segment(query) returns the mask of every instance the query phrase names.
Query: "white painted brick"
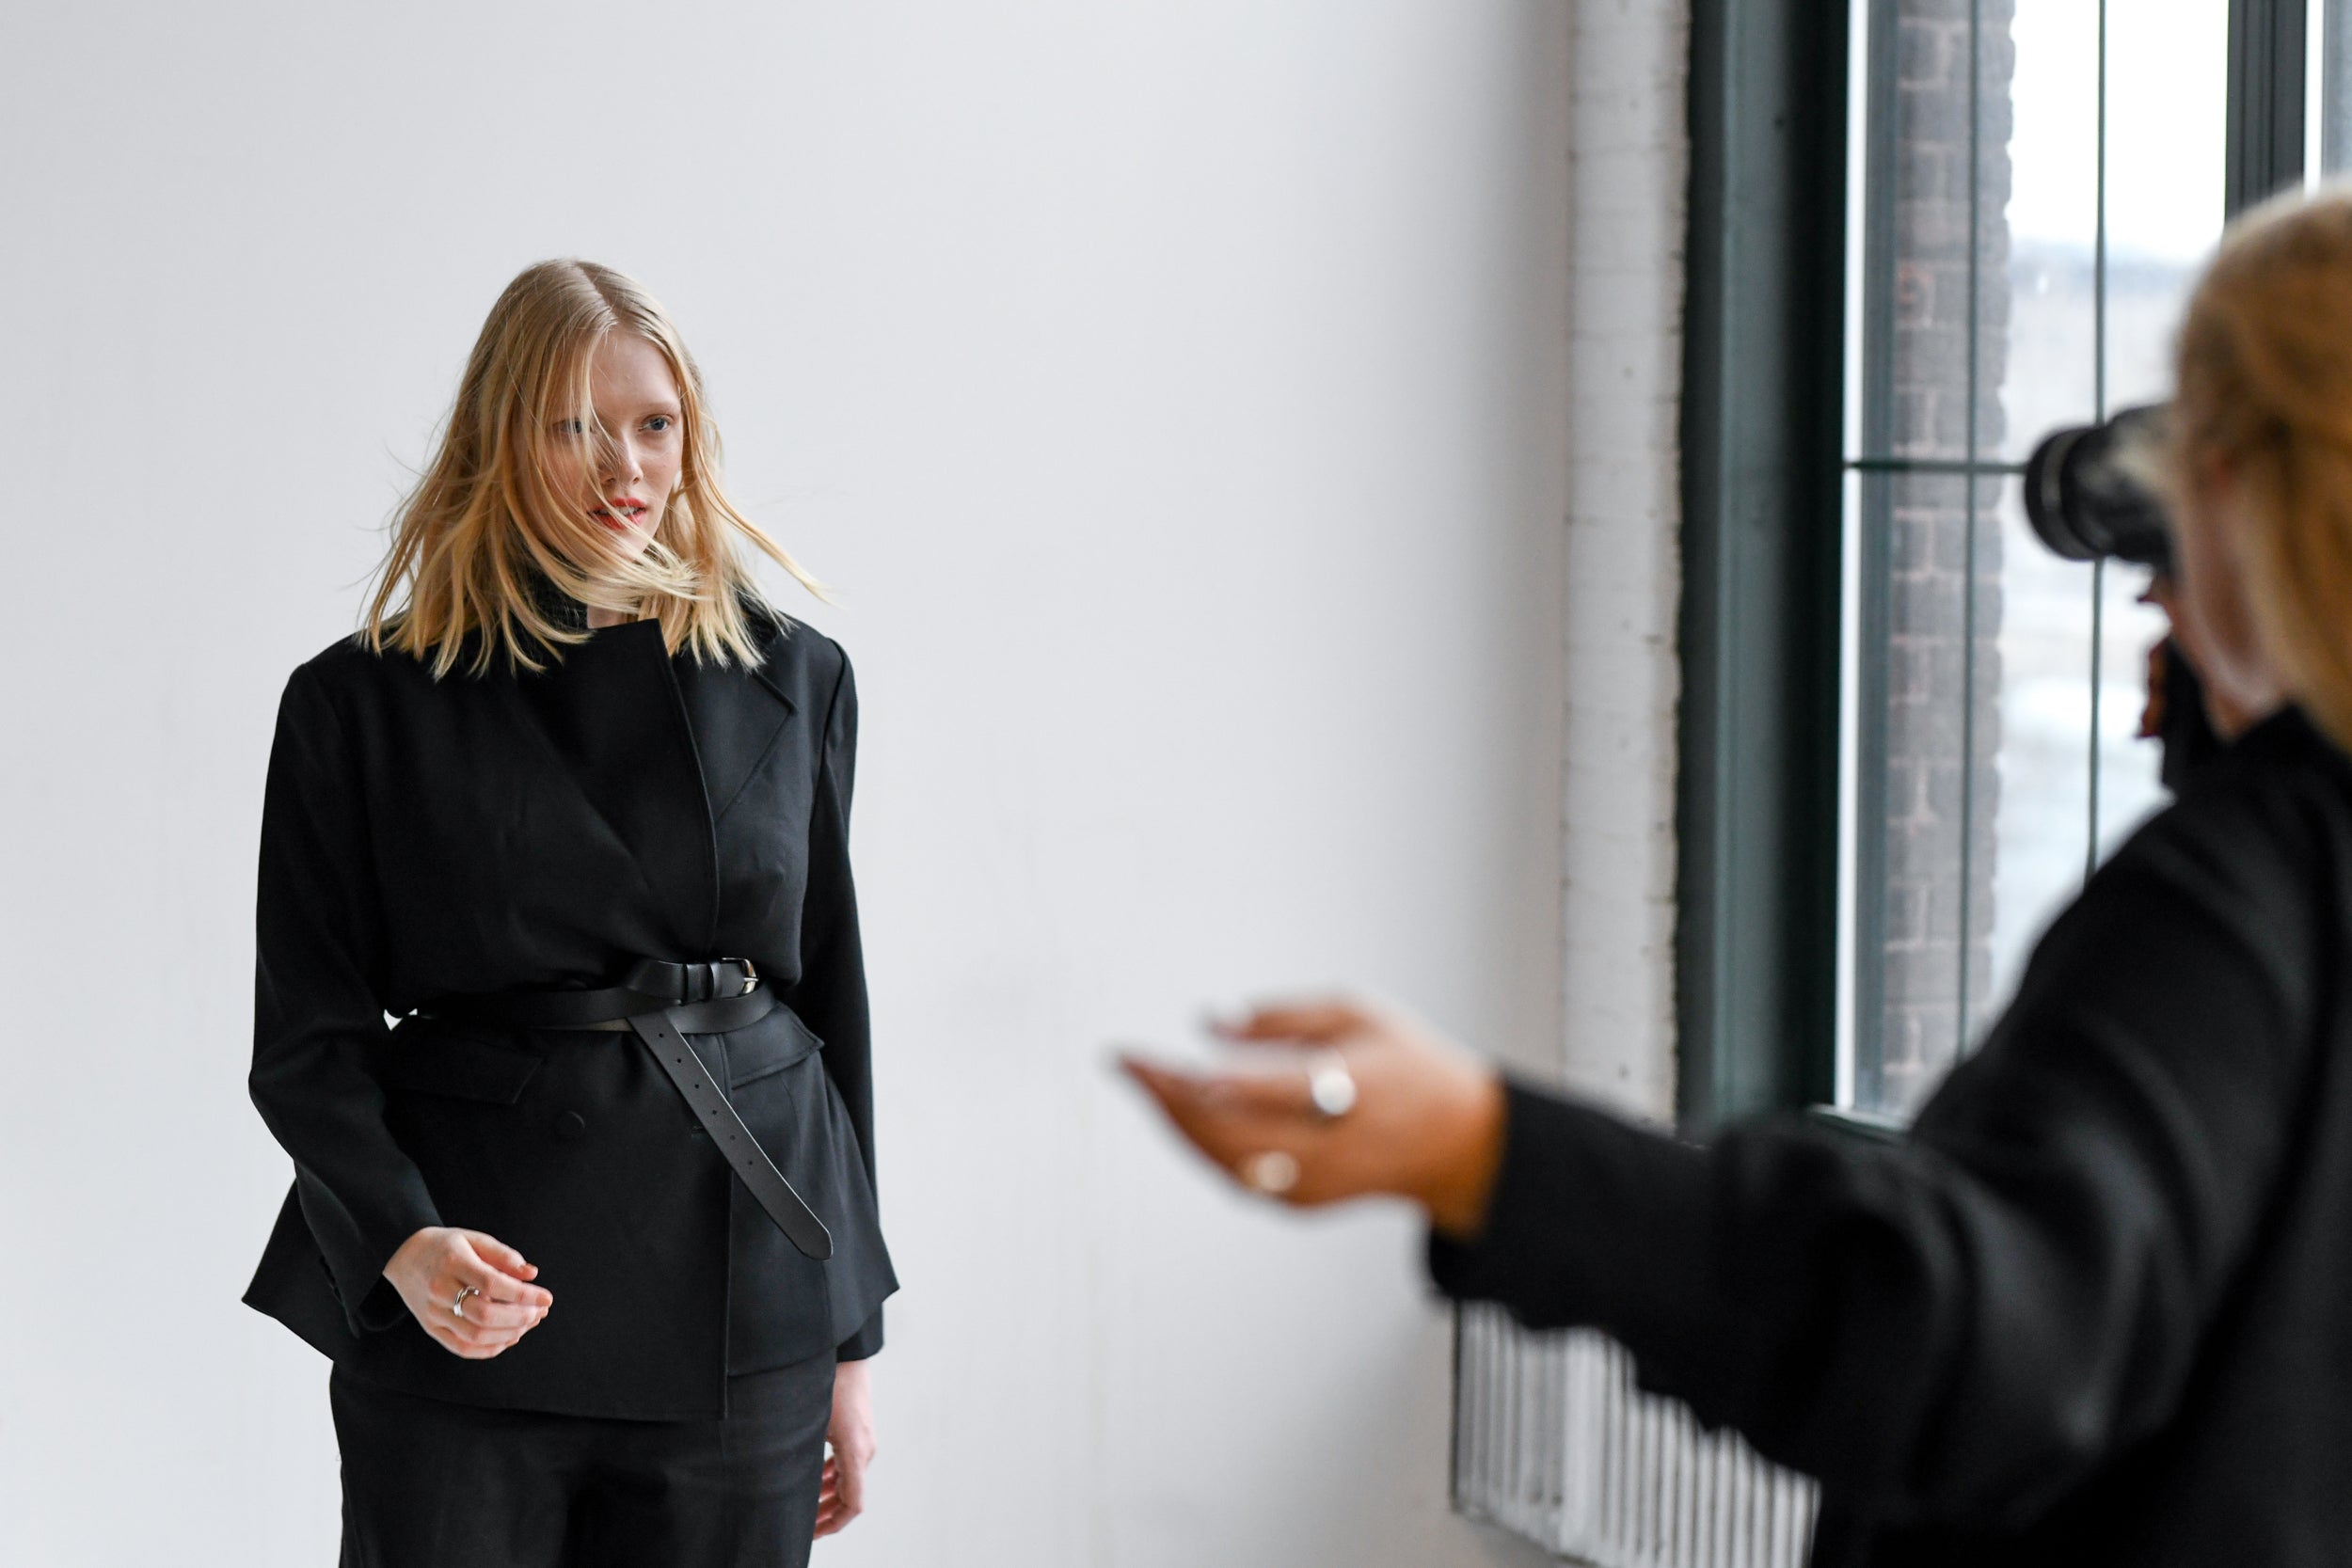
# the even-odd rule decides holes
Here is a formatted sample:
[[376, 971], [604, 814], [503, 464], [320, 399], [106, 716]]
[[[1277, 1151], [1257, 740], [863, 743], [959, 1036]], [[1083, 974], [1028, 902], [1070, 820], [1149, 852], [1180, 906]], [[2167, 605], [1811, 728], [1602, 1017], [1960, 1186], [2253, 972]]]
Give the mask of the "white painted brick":
[[1564, 784], [1565, 1074], [1569, 1085], [1648, 1118], [1670, 1119], [1675, 1099], [1674, 937], [1676, 712], [1680, 689], [1675, 630], [1679, 591], [1677, 453], [1687, 142], [1684, 128], [1688, 19], [1683, 0], [1579, 0], [1573, 40], [1570, 360], [1571, 477], [1566, 537], [1565, 736]]

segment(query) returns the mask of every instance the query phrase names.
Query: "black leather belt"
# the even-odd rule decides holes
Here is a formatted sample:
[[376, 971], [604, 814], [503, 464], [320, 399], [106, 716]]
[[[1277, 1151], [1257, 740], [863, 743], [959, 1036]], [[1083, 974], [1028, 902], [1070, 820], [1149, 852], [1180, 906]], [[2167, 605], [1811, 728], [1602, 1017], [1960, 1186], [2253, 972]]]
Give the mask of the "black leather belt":
[[617, 987], [590, 990], [514, 991], [447, 996], [421, 1009], [427, 1016], [528, 1028], [632, 1032], [649, 1052], [752, 1196], [800, 1252], [821, 1262], [831, 1257], [830, 1231], [770, 1160], [683, 1036], [729, 1032], [763, 1019], [778, 1006], [747, 959], [683, 964], [645, 958], [633, 965]]

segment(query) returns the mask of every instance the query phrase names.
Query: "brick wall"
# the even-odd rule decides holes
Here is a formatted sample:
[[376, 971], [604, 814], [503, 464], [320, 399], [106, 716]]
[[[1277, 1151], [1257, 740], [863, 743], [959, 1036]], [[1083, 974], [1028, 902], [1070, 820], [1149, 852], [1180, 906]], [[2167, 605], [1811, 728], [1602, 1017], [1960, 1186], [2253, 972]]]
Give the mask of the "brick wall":
[[[1876, 705], [1876, 793], [1863, 781], [1860, 994], [1879, 1006], [1857, 1020], [1857, 1102], [1906, 1110], [1929, 1090], [1981, 1020], [1963, 1016], [1963, 999], [1982, 996], [1991, 982], [1993, 826], [1997, 801], [2001, 481], [1980, 479], [1974, 497], [1974, 562], [1970, 562], [1971, 493], [1962, 475], [1897, 474], [1864, 479], [1865, 571], [1884, 571], [1883, 621], [1865, 623], [1863, 701]], [[1886, 0], [1877, 24], [1895, 26], [1895, 80], [1875, 106], [1883, 128], [1871, 149], [1888, 166], [1871, 171], [1880, 221], [1865, 383], [1884, 401], [1866, 417], [1866, 441], [1896, 458], [1957, 459], [1970, 452], [1970, 345], [1975, 351], [1975, 454], [1997, 457], [2006, 435], [1999, 394], [2005, 370], [2010, 295], [2007, 227], [2012, 0], [1978, 0], [1979, 35], [1972, 61], [1968, 5], [1959, 0]], [[1975, 190], [1970, 188], [1970, 105], [1977, 106]]]
[[[1678, 493], [1677, 432], [1685, 238], [1687, 8], [1635, 0], [1582, 0], [1574, 35], [1571, 373], [1564, 865], [1565, 1072], [1570, 1084], [1653, 1119], [1671, 1120], [1675, 1096], [1673, 963]], [[1864, 650], [1867, 693], [1880, 713], [1882, 810], [1865, 832], [1864, 867], [1883, 890], [1869, 947], [1856, 956], [1873, 1008], [1860, 1022], [1860, 1101], [1900, 1109], [1915, 1102], [1951, 1062], [1961, 1037], [1962, 890], [1965, 886], [1969, 990], [1981, 995], [1990, 981], [2000, 610], [1999, 482], [1982, 481], [1976, 502], [1975, 637], [1965, 635], [1969, 497], [1957, 476], [1905, 476], [1871, 481], [1864, 507], [1887, 585], [1880, 641]], [[2007, 204], [2013, 0], [1982, 0], [1973, 88], [1966, 0], [1882, 0], [1898, 43], [1883, 332], [1873, 343], [1888, 399], [1883, 451], [1904, 457], [1959, 458], [1968, 448], [1969, 103], [1981, 100], [1977, 168], [1977, 444], [1983, 454], [2001, 448], [2009, 304]], [[1974, 758], [1970, 875], [1962, 879], [1963, 757]], [[1974, 734], [1963, 734], [1969, 649], [1974, 649]]]

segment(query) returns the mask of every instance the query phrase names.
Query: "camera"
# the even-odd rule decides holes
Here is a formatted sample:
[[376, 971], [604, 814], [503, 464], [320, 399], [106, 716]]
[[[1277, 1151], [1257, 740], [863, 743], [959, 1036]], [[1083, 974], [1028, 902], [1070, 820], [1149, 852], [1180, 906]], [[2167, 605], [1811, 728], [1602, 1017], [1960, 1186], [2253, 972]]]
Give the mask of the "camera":
[[[2026, 516], [2041, 542], [2062, 559], [2080, 562], [2113, 560], [2151, 567], [2163, 580], [2172, 572], [2170, 530], [2161, 499], [2140, 476], [2146, 470], [2134, 452], [2153, 443], [2162, 434], [2163, 404], [2124, 409], [2101, 424], [2062, 428], [2042, 438], [2025, 466], [2023, 481]], [[2224, 747], [2203, 707], [2201, 684], [2190, 661], [2169, 637], [2155, 651], [2150, 674], [2150, 716], [2162, 747], [2161, 782], [2177, 794], [2194, 772]]]
[[2121, 560], [2169, 573], [2171, 566], [2169, 530], [2161, 499], [2141, 479], [2132, 454], [2159, 436], [2166, 409], [2159, 404], [2126, 408], [2101, 424], [2062, 428], [2042, 438], [2026, 463], [2023, 475], [2026, 514], [2039, 539], [2058, 556], [2072, 561]]

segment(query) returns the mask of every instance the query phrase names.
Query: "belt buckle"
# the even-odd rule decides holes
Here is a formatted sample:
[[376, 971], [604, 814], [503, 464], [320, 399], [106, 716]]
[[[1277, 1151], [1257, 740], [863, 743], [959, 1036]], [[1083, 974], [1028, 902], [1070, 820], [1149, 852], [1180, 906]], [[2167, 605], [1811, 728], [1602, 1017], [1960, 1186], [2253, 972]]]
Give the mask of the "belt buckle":
[[743, 967], [745, 978], [739, 994], [749, 994], [757, 988], [760, 982], [755, 968], [750, 958], [739, 959]]

